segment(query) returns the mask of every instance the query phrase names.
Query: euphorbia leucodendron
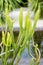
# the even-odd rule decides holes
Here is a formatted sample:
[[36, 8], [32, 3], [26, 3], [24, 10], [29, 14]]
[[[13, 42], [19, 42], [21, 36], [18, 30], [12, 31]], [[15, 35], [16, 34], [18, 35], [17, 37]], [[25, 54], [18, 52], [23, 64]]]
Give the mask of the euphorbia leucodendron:
[[[14, 40], [13, 30], [12, 30], [13, 24], [12, 21], [14, 21], [9, 17], [7, 8], [5, 9], [5, 13], [6, 13], [6, 23], [7, 23], [6, 26], [7, 29], [5, 30], [5, 32], [4, 31], [2, 31], [2, 43], [5, 46], [5, 49], [3, 47], [4, 51], [3, 52], [4, 54], [2, 54], [2, 56], [0, 55], [2, 57], [3, 60], [2, 61], [3, 62], [3, 65], [13, 65], [14, 61], [15, 61], [15, 65], [17, 65], [21, 57], [22, 53], [27, 48], [29, 49], [29, 53], [31, 57], [34, 58], [34, 56], [31, 53], [29, 48], [30, 48], [30, 41], [32, 38], [34, 33], [34, 31], [37, 23], [37, 20], [39, 19], [39, 13], [40, 13], [40, 6], [35, 15], [35, 13], [34, 24], [32, 26], [31, 19], [29, 18], [30, 17], [30, 13], [28, 11], [26, 17], [25, 17], [25, 20], [23, 20], [23, 11], [22, 11], [22, 8], [20, 9], [20, 14], [19, 14], [19, 25], [20, 25], [20, 32], [19, 32], [19, 35], [18, 38], [16, 42]], [[37, 58], [35, 58], [35, 61], [37, 65], [38, 65], [38, 63], [40, 58], [39, 58], [40, 57], [40, 53], [39, 53], [39, 56]], [[35, 46], [33, 45], [35, 49], [35, 52], [37, 52], [38, 49], [38, 52], [39, 52], [39, 50], [38, 47]], [[9, 56], [11, 53], [12, 52], [12, 56], [10, 62], [8, 62]], [[23, 23], [24, 23], [24, 26], [23, 26]], [[9, 32], [8, 32], [8, 29], [9, 29]], [[36, 55], [37, 56], [38, 53]], [[5, 56], [3, 57], [3, 55]], [[38, 60], [37, 58], [39, 58]], [[5, 60], [4, 60], [5, 57]], [[27, 43], [27, 42], [29, 42]], [[4, 52], [4, 51], [6, 51]], [[34, 60], [33, 60], [34, 61]], [[38, 61], [38, 62], [37, 61]], [[34, 64], [35, 64], [35, 63]]]
[[11, 36], [9, 32], [7, 32], [7, 36], [4, 32], [3, 30], [2, 32], [2, 43], [6, 46], [11, 46], [12, 42], [12, 40]]

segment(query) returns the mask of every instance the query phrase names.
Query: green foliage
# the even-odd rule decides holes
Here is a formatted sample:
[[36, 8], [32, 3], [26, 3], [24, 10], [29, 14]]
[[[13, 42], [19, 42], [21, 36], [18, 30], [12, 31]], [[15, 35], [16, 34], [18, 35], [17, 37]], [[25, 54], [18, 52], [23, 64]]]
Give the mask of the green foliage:
[[[31, 0], [33, 1], [29, 0], [28, 1], [30, 2], [31, 6], [31, 7], [33, 10], [37, 8], [38, 4], [38, 0]], [[33, 3], [34, 3], [34, 4], [33, 5]]]
[[[26, 3], [22, 0], [0, 0], [0, 23], [6, 23], [6, 19], [5, 16], [6, 18], [5, 13], [6, 8], [7, 8], [9, 12], [15, 9], [16, 8], [20, 8], [21, 6], [26, 6], [27, 5], [27, 1]], [[24, 5], [22, 5], [22, 4], [23, 4]]]
[[[39, 11], [40, 8], [38, 9], [35, 15], [33, 27], [32, 25], [30, 17], [30, 13], [28, 11], [24, 21], [23, 20], [23, 12], [22, 8], [20, 9], [19, 20], [20, 30], [18, 38], [16, 42], [14, 41], [13, 28], [12, 30], [13, 26], [13, 20], [9, 17], [8, 13], [9, 14], [8, 8], [5, 9], [6, 23], [6, 29], [4, 34], [4, 31], [2, 31], [2, 42], [3, 46], [1, 46], [1, 49], [3, 49], [1, 54], [0, 55], [0, 56], [3, 60], [4, 58], [6, 59], [1, 61], [4, 62], [1, 64], [6, 65], [13, 65], [13, 64], [15, 60], [15, 65], [17, 65], [25, 48], [28, 48], [30, 51], [29, 47], [30, 47], [30, 40], [32, 39], [34, 32], [37, 22], [37, 21], [39, 18], [40, 9]], [[33, 64], [36, 65], [34, 64], [38, 65], [39, 60], [40, 60], [40, 54], [39, 53], [39, 57], [37, 51], [40, 52], [37, 45], [35, 46], [33, 45], [35, 49], [36, 56], [35, 60], [32, 60], [36, 62], [36, 63]], [[8, 62], [9, 57], [12, 52], [12, 56], [10, 62]], [[33, 57], [31, 53], [30, 56], [32, 56], [32, 59]], [[23, 24], [24, 22], [24, 26], [23, 28]], [[8, 31], [9, 28], [9, 33]], [[27, 43], [28, 40], [28, 45]], [[3, 47], [4, 45], [4, 49]], [[32, 52], [28, 52], [30, 53]], [[7, 6], [7, 5], [6, 4], [6, 6]], [[4, 50], [4, 51], [3, 52], [3, 50]], [[39, 59], [38, 59], [38, 58], [39, 58]], [[37, 61], [38, 61], [38, 62], [37, 62]]]
[[[5, 10], [6, 5], [7, 3], [9, 11], [15, 8], [17, 2], [16, 1], [16, 0], [11, 1], [13, 0], [1, 0], [0, 3], [0, 10], [3, 10], [1, 11]], [[15, 3], [15, 4], [14, 5], [14, 3]]]
[[3, 30], [2, 33], [2, 43], [6, 46], [11, 46], [12, 41], [9, 31], [7, 34], [7, 38], [4, 32]]
[[23, 11], [21, 7], [19, 18], [20, 30], [22, 32], [23, 27], [22, 29], [23, 21]]
[[[39, 18], [40, 10], [40, 6], [39, 6], [37, 11], [36, 12], [34, 19], [34, 23], [32, 26], [32, 23], [30, 22], [32, 22], [30, 18], [30, 14], [28, 11], [25, 18], [25, 20], [23, 20], [23, 9], [22, 8], [20, 9], [19, 20], [20, 30], [19, 35], [16, 42], [15, 42], [14, 38], [13, 29], [12, 30], [13, 26], [13, 21], [9, 16], [9, 11], [13, 10], [15, 7], [19, 7], [21, 6], [17, 3], [21, 3], [21, 2], [25, 5], [22, 1], [23, 0], [0, 0], [0, 10], [1, 14], [0, 19], [1, 25], [3, 21], [6, 23], [6, 30], [4, 31], [2, 31], [2, 41], [0, 45], [1, 49], [0, 57], [2, 60], [2, 65], [13, 65], [13, 64], [15, 60], [15, 65], [18, 65], [18, 63], [24, 50], [26, 49], [24, 48], [28, 48], [30, 56], [32, 57], [32, 61], [34, 61], [30, 64], [33, 65], [38, 65], [38, 64], [40, 60], [40, 52], [38, 48], [38, 47], [37, 43], [35, 46], [34, 43], [32, 44], [35, 49], [35, 51], [36, 57], [35, 57], [31, 54], [30, 50], [29, 46], [30, 48], [30, 41], [33, 37], [35, 28], [37, 23], [37, 21]], [[34, 8], [35, 2], [35, 0], [34, 3], [32, 7]], [[12, 57], [10, 57], [10, 54], [12, 54]], [[8, 60], [10, 59], [11, 59], [9, 63]], [[32, 4], [34, 2], [29, 2]], [[36, 5], [37, 7], [37, 2]], [[24, 22], [24, 27], [23, 25]], [[5, 18], [4, 16], [5, 14]], [[28, 40], [28, 44], [27, 42]], [[37, 0], [37, 1], [38, 1], [39, 0]], [[36, 7], [35, 6], [35, 8], [36, 8]], [[2, 14], [3, 14], [3, 15], [2, 16]]]
[[43, 10], [42, 11], [43, 8], [43, 3], [42, 5], [43, 1], [43, 0], [31, 0], [33, 1], [29, 0], [28, 0], [31, 5], [32, 10], [33, 10], [35, 13], [38, 8], [39, 3], [40, 4], [40, 8], [42, 12]]
[[28, 0], [31, 6], [30, 7], [34, 12], [34, 14], [37, 10], [39, 5], [40, 5], [40, 18], [43, 18], [43, 0]]
[[38, 44], [35, 45], [33, 40], [32, 38], [33, 44], [34, 49], [35, 47], [35, 56], [36, 54], [35, 58], [31, 53], [30, 51], [30, 56], [32, 57], [32, 61], [31, 61], [30, 65], [39, 65], [40, 59], [41, 56], [40, 51], [38, 47]]
[[[5, 8], [8, 7], [8, 10], [11, 11], [15, 9], [16, 8], [18, 8], [22, 6], [20, 4], [22, 3], [24, 5], [28, 3], [24, 3], [23, 0], [0, 0], [0, 10], [3, 11], [4, 10], [5, 12]], [[9, 6], [6, 6], [7, 5]]]

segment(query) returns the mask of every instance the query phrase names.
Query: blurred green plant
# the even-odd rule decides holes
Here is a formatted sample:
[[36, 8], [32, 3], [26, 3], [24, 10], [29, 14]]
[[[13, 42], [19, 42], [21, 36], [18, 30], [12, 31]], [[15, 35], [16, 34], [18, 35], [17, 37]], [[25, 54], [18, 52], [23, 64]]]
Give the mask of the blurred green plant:
[[40, 5], [40, 9], [41, 13], [40, 11], [40, 17], [43, 18], [43, 0], [28, 0], [30, 4], [30, 8], [35, 12], [37, 11], [38, 7], [39, 3]]
[[[38, 65], [39, 62], [40, 62], [40, 58], [39, 57], [40, 57], [40, 54], [39, 53], [40, 51], [39, 51], [38, 46], [33, 44], [34, 47], [35, 48], [36, 58], [35, 59], [33, 58], [34, 56], [31, 53], [29, 48], [30, 47], [30, 42], [34, 34], [34, 31], [37, 23], [37, 21], [39, 19], [39, 15], [40, 15], [40, 7], [38, 9], [35, 15], [35, 17], [34, 17], [34, 24], [32, 25], [31, 21], [32, 22], [30, 18], [30, 13], [28, 11], [24, 21], [23, 21], [23, 11], [22, 8], [20, 9], [20, 14], [19, 14], [19, 25], [20, 25], [20, 32], [19, 32], [19, 35], [18, 38], [16, 42], [14, 41], [14, 34], [13, 34], [13, 29], [12, 28], [13, 28], [13, 20], [9, 17], [8, 13], [9, 14], [8, 8], [7, 8], [7, 5], [6, 5], [6, 9], [5, 9], [5, 16], [6, 16], [6, 29], [5, 32], [4, 31], [2, 31], [2, 42], [1, 42], [1, 46], [0, 47], [1, 47], [1, 54], [0, 54], [0, 57], [2, 59], [2, 65], [13, 65], [14, 64], [14, 65], [18, 65], [19, 60], [20, 61], [21, 56], [24, 50], [25, 50], [25, 48], [28, 48], [30, 56], [32, 56], [33, 62], [35, 60], [34, 65]], [[13, 55], [12, 55], [12, 57], [9, 58], [10, 54], [11, 54], [11, 51]], [[8, 60], [11, 59], [10, 62]], [[24, 25], [23, 25], [24, 22]], [[8, 31], [8, 30], [10, 30]], [[38, 55], [39, 54], [39, 56]], [[15, 64], [14, 63], [15, 62]], [[28, 42], [28, 43], [27, 43]], [[38, 51], [38, 52], [37, 52]], [[39, 59], [38, 58], [39, 58]], [[38, 61], [38, 62], [37, 62]]]
[[[22, 6], [19, 4], [23, 4], [25, 7], [26, 5], [24, 4], [27, 4], [27, 2], [28, 1], [24, 0], [27, 1], [25, 2], [22, 0], [0, 0], [0, 9], [1, 11], [5, 10], [6, 6], [7, 3], [8, 5], [8, 10], [10, 11], [16, 9], [14, 8], [18, 8]], [[6, 4], [5, 5], [5, 3], [6, 3]]]
[[42, 4], [41, 6], [42, 2], [43, 4], [43, 0], [31, 0], [33, 1], [29, 0], [28, 0], [31, 5], [31, 7], [34, 11], [35, 10], [37, 9], [39, 4], [40, 4], [40, 6], [43, 10], [42, 6], [43, 6]]
[[24, 7], [27, 6], [28, 1], [26, 0], [25, 1], [21, 0], [0, 0], [0, 21], [1, 23], [5, 23], [6, 22], [5, 15], [5, 9], [8, 8], [9, 12], [15, 9], [16, 8]]

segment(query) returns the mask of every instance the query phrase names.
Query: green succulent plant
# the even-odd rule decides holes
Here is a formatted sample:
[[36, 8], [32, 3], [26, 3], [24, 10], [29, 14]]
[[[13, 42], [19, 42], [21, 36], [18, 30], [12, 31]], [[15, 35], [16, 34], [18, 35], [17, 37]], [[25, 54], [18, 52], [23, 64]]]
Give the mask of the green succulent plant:
[[[30, 41], [33, 37], [35, 28], [37, 23], [38, 18], [39, 20], [40, 11], [40, 7], [38, 7], [38, 11], [37, 9], [35, 16], [34, 17], [34, 22], [33, 26], [32, 23], [30, 22], [32, 22], [30, 18], [30, 14], [28, 11], [24, 21], [23, 20], [23, 9], [22, 8], [20, 9], [19, 20], [20, 30], [16, 43], [14, 39], [13, 28], [12, 30], [13, 26], [13, 20], [9, 17], [8, 13], [9, 15], [9, 9], [10, 11], [14, 8], [12, 7], [17, 7], [13, 5], [17, 4], [16, 5], [22, 1], [23, 0], [18, 1], [20, 0], [12, 0], [14, 1], [10, 0], [0, 0], [0, 13], [1, 11], [4, 16], [5, 13], [5, 19], [1, 16], [0, 18], [0, 22], [3, 21], [1, 22], [5, 21], [6, 21], [6, 30], [4, 31], [2, 31], [2, 42], [0, 44], [1, 49], [0, 56], [1, 60], [2, 58], [2, 65], [13, 65], [13, 64], [15, 60], [15, 65], [18, 65], [18, 63], [20, 60], [22, 54], [25, 49], [28, 48], [29, 53], [33, 60], [33, 63], [37, 65], [38, 65], [38, 64], [40, 60], [40, 52], [37, 45], [32, 44], [35, 49], [36, 57], [35, 57], [31, 54], [30, 50], [29, 46], [30, 48]], [[12, 57], [10, 57], [10, 54], [12, 54]], [[10, 62], [7, 60], [11, 59]], [[23, 25], [24, 22], [24, 27]], [[2, 20], [3, 18], [4, 20]], [[27, 42], [28, 40], [28, 44]], [[38, 55], [39, 53], [39, 57]], [[19, 5], [18, 4], [18, 6], [19, 6]], [[4, 14], [3, 13], [4, 11]], [[1, 20], [1, 18], [2, 18], [2, 19]], [[1, 24], [2, 24], [3, 23], [1, 23]], [[8, 30], [9, 30], [9, 31], [8, 32]], [[38, 52], [37, 53], [37, 51], [38, 51]], [[38, 60], [38, 58], [39, 58], [39, 59]], [[38, 61], [38, 62], [37, 63], [37, 61]]]
[[[20, 14], [19, 14], [19, 25], [20, 25], [20, 32], [19, 32], [19, 35], [16, 42], [14, 41], [14, 34], [13, 34], [13, 29], [12, 28], [13, 28], [13, 20], [9, 16], [8, 14], [9, 14], [9, 12], [7, 8], [5, 9], [6, 22], [7, 24], [6, 24], [6, 29], [5, 32], [4, 31], [2, 31], [2, 44], [3, 44], [3, 46], [1, 46], [1, 48], [2, 50], [1, 50], [2, 51], [0, 55], [0, 57], [2, 59], [2, 65], [13, 65], [14, 62], [15, 60], [15, 65], [17, 65], [21, 57], [21, 56], [24, 50], [27, 48], [28, 48], [29, 53], [33, 60], [33, 62], [36, 62], [34, 64], [38, 65], [39, 61], [40, 61], [40, 51], [39, 51], [38, 46], [33, 44], [34, 49], [35, 48], [36, 57], [35, 57], [31, 53], [29, 48], [30, 47], [30, 40], [31, 40], [34, 34], [34, 31], [37, 23], [37, 20], [39, 19], [39, 14], [40, 14], [40, 7], [38, 9], [36, 13], [34, 18], [34, 23], [32, 27], [31, 19], [29, 18], [30, 17], [30, 13], [28, 11], [24, 21], [23, 21], [23, 11], [22, 8], [20, 9]], [[11, 51], [13, 55], [12, 55], [10, 62], [8, 62], [8, 60], [11, 53]], [[24, 23], [24, 26], [23, 26], [23, 23]], [[8, 29], [9, 29], [9, 32], [8, 32]], [[28, 41], [28, 44], [27, 44], [27, 41]], [[5, 58], [5, 61], [4, 58]], [[5, 46], [3, 47], [3, 46]], [[38, 55], [39, 54], [39, 56]], [[38, 52], [37, 52], [38, 51]], [[39, 58], [39, 59], [38, 59]], [[37, 62], [38, 61], [38, 62]]]
[[28, 3], [26, 1], [26, 3], [22, 0], [0, 0], [0, 9], [1, 11], [5, 10], [6, 6], [7, 3], [8, 7], [9, 12], [10, 11], [16, 8], [22, 7], [21, 6], [22, 3], [24, 5]]
[[[2, 58], [2, 61], [3, 63], [2, 63], [3, 65], [8, 65], [9, 64], [9, 65], [13, 65], [14, 61], [16, 62], [15, 65], [18, 64], [19, 61], [21, 57], [22, 52], [24, 51], [25, 48], [28, 48], [29, 46], [28, 45], [30, 44], [30, 41], [32, 37], [33, 37], [34, 31], [37, 21], [39, 17], [39, 13], [40, 13], [40, 8], [37, 11], [36, 15], [35, 15], [35, 18], [34, 18], [34, 25], [32, 27], [31, 20], [29, 19], [30, 14], [29, 13], [27, 13], [24, 23], [25, 23], [25, 26], [23, 27], [23, 11], [22, 11], [22, 7], [20, 11], [20, 15], [19, 15], [20, 33], [19, 33], [18, 39], [17, 39], [16, 44], [14, 40], [13, 30], [12, 30], [12, 27], [13, 27], [13, 22], [12, 22], [12, 19], [8, 15], [9, 14], [8, 3], [7, 3], [7, 0], [4, 2], [7, 3], [7, 4], [5, 4], [7, 6], [5, 7], [5, 19], [6, 19], [6, 22], [7, 24], [6, 24], [6, 31], [5, 31], [5, 34], [4, 31], [2, 31], [2, 44], [3, 44], [3, 46], [5, 46], [5, 49], [1, 45], [2, 53], [0, 55], [1, 58]], [[10, 53], [12, 49], [13, 55], [11, 59], [11, 62], [9, 63], [7, 61], [9, 57]], [[26, 41], [28, 41], [29, 43], [28, 44], [26, 44]], [[8, 28], [10, 32], [7, 32]], [[10, 47], [11, 49], [9, 49]], [[5, 56], [3, 57], [3, 55]], [[5, 60], [4, 60], [5, 57]], [[33, 32], [31, 33], [31, 32]], [[11, 47], [12, 46], [12, 47]], [[4, 52], [5, 51], [5, 52]], [[4, 54], [3, 54], [4, 53]], [[9, 54], [9, 55], [8, 55]], [[16, 60], [16, 61], [15, 60]]]
[[4, 31], [2, 31], [2, 43], [6, 46], [10, 46], [12, 42], [12, 39], [9, 32], [7, 34], [7, 39], [5, 34]]
[[31, 9], [35, 12], [37, 11], [39, 3], [40, 5], [40, 17], [43, 18], [43, 0], [28, 0], [31, 5]]
[[25, 0], [0, 0], [0, 23], [6, 23], [5, 14], [5, 9], [8, 8], [9, 12], [15, 9], [15, 8], [19, 8], [23, 6], [25, 6], [23, 7], [27, 6], [28, 1], [27, 0], [23, 1]]
[[37, 9], [37, 8], [40, 2], [40, 6], [42, 7], [43, 5], [41, 5], [43, 2], [43, 0], [31, 0], [33, 1], [29, 0], [28, 0], [31, 5], [32, 9]]

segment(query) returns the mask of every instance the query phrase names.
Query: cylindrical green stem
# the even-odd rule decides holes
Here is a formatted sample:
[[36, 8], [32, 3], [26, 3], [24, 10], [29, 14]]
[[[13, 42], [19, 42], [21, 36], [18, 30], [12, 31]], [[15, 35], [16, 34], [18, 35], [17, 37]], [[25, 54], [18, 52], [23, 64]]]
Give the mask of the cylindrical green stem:
[[7, 55], [8, 47], [6, 45], [6, 51], [5, 49], [6, 54], [5, 55], [4, 64], [2, 65], [7, 65]]

